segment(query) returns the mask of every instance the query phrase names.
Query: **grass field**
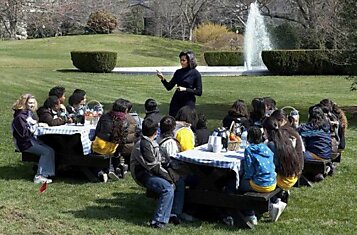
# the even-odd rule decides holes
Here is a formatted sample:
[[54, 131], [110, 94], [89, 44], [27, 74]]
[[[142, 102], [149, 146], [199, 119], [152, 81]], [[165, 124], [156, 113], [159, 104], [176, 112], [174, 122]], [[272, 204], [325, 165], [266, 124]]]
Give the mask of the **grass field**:
[[[252, 231], [245, 231], [224, 226], [219, 223], [197, 222], [174, 227], [170, 225], [165, 231], [156, 231], [145, 226], [153, 211], [155, 204], [153, 200], [145, 197], [143, 189], [136, 185], [130, 177], [120, 182], [101, 184], [89, 183], [77, 176], [56, 178], [45, 193], [38, 194], [38, 186], [31, 182], [33, 175], [31, 164], [25, 164], [20, 161], [20, 154], [14, 152], [10, 127], [12, 116], [11, 105], [22, 93], [32, 92], [42, 104], [51, 86], [60, 85], [67, 87], [67, 97], [76, 88], [87, 90], [88, 100], [95, 99], [101, 101], [107, 110], [116, 98], [123, 97], [132, 101], [136, 110], [143, 115], [143, 103], [148, 98], [154, 98], [159, 102], [161, 111], [166, 114], [172, 93], [166, 91], [155, 76], [80, 73], [76, 72], [61, 72], [56, 70], [72, 68], [69, 51], [74, 50], [112, 50], [118, 52], [117, 66], [169, 66], [178, 65], [178, 54], [180, 50], [190, 48], [197, 52], [200, 59], [200, 46], [178, 41], [173, 41], [150, 37], [117, 34], [116, 35], [77, 36], [21, 41], [0, 41], [0, 89], [2, 100], [0, 107], [0, 142], [0, 234], [165, 234], [232, 234], [353, 234], [357, 229], [357, 198], [356, 194], [357, 176], [356, 146], [357, 142], [356, 120], [350, 119], [350, 126], [347, 136], [347, 146], [336, 175], [311, 188], [296, 188], [292, 189], [289, 205], [277, 223], [262, 222]], [[210, 128], [220, 125], [220, 121], [224, 116], [229, 106], [239, 97], [249, 102], [253, 97], [270, 96], [276, 99], [279, 107], [291, 105], [302, 111], [300, 118], [306, 121], [306, 111], [310, 105], [314, 104], [327, 97], [336, 101], [340, 106], [349, 107], [356, 105], [357, 94], [349, 91], [350, 82], [342, 76], [259, 76], [261, 77], [243, 76], [239, 77], [203, 77], [204, 95], [197, 100], [199, 110], [208, 116]], [[350, 118], [352, 113], [347, 113]]]

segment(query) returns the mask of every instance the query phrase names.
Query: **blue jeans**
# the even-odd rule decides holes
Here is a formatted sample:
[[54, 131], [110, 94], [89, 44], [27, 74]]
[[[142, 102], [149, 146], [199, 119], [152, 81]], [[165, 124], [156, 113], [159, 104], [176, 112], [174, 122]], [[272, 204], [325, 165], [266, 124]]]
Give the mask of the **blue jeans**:
[[55, 174], [55, 153], [53, 149], [47, 145], [44, 144], [37, 141], [31, 141], [32, 145], [29, 149], [28, 149], [23, 152], [33, 153], [31, 154], [39, 155], [40, 157], [38, 164], [38, 166], [37, 175], [41, 175], [45, 177], [52, 176], [56, 175]]
[[184, 193], [185, 185], [183, 180], [181, 178], [176, 184], [176, 190], [174, 185], [162, 178], [157, 176], [149, 176], [144, 180], [144, 184], [147, 189], [154, 192], [158, 194], [159, 196], [156, 209], [152, 220], [163, 223], [168, 223], [170, 218], [170, 214], [174, 214], [181, 215], [184, 201]]

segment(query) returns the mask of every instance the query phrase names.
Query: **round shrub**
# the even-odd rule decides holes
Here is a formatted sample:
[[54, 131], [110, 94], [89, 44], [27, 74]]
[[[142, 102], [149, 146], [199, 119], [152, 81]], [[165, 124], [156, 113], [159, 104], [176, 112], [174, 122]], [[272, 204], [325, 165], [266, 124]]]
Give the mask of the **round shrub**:
[[282, 50], [262, 51], [262, 58], [264, 63], [270, 72], [281, 75], [333, 75], [348, 74], [348, 67], [340, 64], [336, 56], [336, 51], [330, 50], [323, 50], [318, 49], [314, 50]]
[[244, 56], [243, 52], [227, 51], [226, 52], [222, 51], [212, 51], [210, 52], [204, 52], [204, 58], [208, 66], [240, 66], [244, 65]]
[[104, 10], [100, 10], [90, 14], [89, 18], [87, 22], [87, 26], [90, 31], [94, 33], [103, 34], [107, 34], [112, 33], [112, 32], [117, 26], [118, 25], [117, 18], [106, 11]]
[[72, 51], [71, 54], [71, 59], [74, 66], [80, 70], [84, 72], [106, 72], [104, 73], [110, 72], [113, 70], [116, 64], [117, 57], [117, 53], [115, 52], [103, 51]]
[[273, 42], [274, 48], [279, 49], [295, 49], [299, 48], [300, 44], [299, 37], [298, 38], [297, 28], [294, 28], [291, 24], [285, 23], [280, 25], [279, 25], [271, 29], [270, 33]]

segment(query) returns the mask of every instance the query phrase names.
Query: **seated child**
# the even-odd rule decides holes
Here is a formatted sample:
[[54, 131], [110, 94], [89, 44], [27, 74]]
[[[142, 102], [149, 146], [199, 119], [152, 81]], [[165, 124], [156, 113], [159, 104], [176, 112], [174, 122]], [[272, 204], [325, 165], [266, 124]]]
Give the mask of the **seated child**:
[[157, 106], [157, 102], [153, 99], [147, 99], [145, 102], [145, 110], [146, 116], [143, 118], [145, 119], [150, 117], [153, 120], [159, 124], [162, 117], [160, 114], [160, 112]]
[[294, 147], [291, 139], [288, 132], [281, 128], [279, 128], [279, 124], [277, 120], [271, 116], [266, 118], [263, 122], [263, 126], [264, 130], [267, 135], [268, 142], [267, 144], [269, 148], [273, 151], [274, 155], [274, 160], [275, 168], [277, 175], [277, 184], [281, 189], [287, 190], [291, 188], [297, 181], [302, 171], [303, 166], [304, 162], [303, 154], [298, 154]]
[[[301, 125], [298, 130], [305, 144], [306, 151], [304, 152], [305, 161], [314, 160], [318, 160], [331, 159], [332, 153], [332, 147], [330, 131], [330, 126], [323, 112], [323, 111], [319, 105], [309, 107], [309, 116], [308, 123]], [[324, 179], [323, 173], [319, 173], [314, 177], [316, 181], [320, 181]]]
[[223, 122], [223, 126], [227, 129], [229, 129], [233, 120], [238, 126], [243, 126], [246, 131], [249, 127], [250, 125], [249, 119], [249, 115], [247, 107], [244, 101], [239, 99], [233, 103], [231, 107], [228, 111], [228, 113], [224, 118], [222, 122]]
[[85, 119], [84, 121], [85, 107], [86, 97], [85, 93], [81, 92], [75, 92], [69, 97], [68, 101], [68, 105], [66, 107], [67, 112], [69, 117], [71, 117], [74, 121], [75, 123], [79, 123], [84, 124]]
[[290, 116], [288, 117], [283, 110], [279, 109], [273, 112], [270, 117], [271, 117], [277, 120], [279, 128], [283, 130], [288, 134], [290, 140], [291, 140], [296, 151], [299, 156], [303, 156], [303, 152], [305, 151], [305, 148], [301, 137], [297, 131], [292, 125], [293, 123], [288, 120]]
[[158, 194], [159, 198], [157, 201], [157, 206], [153, 217], [149, 225], [154, 228], [162, 228], [170, 221], [175, 224], [179, 223], [178, 217], [182, 212], [184, 196], [184, 185], [177, 174], [170, 168], [165, 169], [162, 163], [162, 158], [160, 153], [158, 144], [154, 141], [156, 137], [159, 124], [150, 118], [148, 118], [143, 121], [142, 130], [142, 138], [136, 143], [131, 155], [131, 173], [135, 181], [140, 185]]
[[198, 119], [195, 132], [196, 141], [196, 145], [194, 146], [199, 146], [208, 143], [208, 140], [211, 133], [208, 129], [207, 126], [207, 120], [204, 114], [202, 113], [201, 112], [198, 116]]
[[195, 145], [195, 136], [193, 130], [196, 130], [195, 129], [197, 122], [197, 114], [195, 109], [189, 106], [184, 106], [177, 112], [176, 119], [176, 127], [174, 131], [175, 135], [175, 137], [180, 143], [182, 151], [193, 149]]
[[67, 115], [67, 111], [65, 105], [64, 106], [65, 98], [65, 93], [66, 91], [64, 87], [60, 86], [56, 86], [52, 88], [51, 88], [48, 94], [48, 96], [55, 96], [59, 99], [60, 103], [60, 106], [59, 111], [61, 116]]
[[[132, 103], [128, 100], [126, 100], [128, 109], [128, 113], [126, 113], [126, 117], [128, 122], [128, 135], [126, 141], [126, 142], [121, 153], [124, 159], [124, 163], [121, 163], [121, 166], [124, 168], [128, 168], [128, 164], [130, 164], [130, 156], [135, 144], [139, 139], [141, 134], [141, 130], [142, 120], [138, 115], [137, 113], [132, 111], [132, 107], [133, 107]], [[124, 169], [124, 173], [125, 173], [125, 169]]]
[[276, 101], [273, 98], [269, 97], [263, 97], [265, 106], [265, 116], [269, 117], [271, 114], [272, 113], [277, 109], [276, 105]]
[[[276, 187], [276, 178], [274, 160], [274, 155], [272, 151], [263, 142], [262, 133], [260, 128], [256, 126], [253, 126], [248, 129], [248, 133], [247, 140], [251, 144], [245, 148], [244, 157], [241, 163], [242, 167], [243, 176], [241, 178], [239, 186], [239, 190], [243, 192], [253, 191], [265, 193], [274, 191]], [[246, 211], [243, 213], [247, 216], [247, 220], [253, 224], [257, 224], [257, 218], [255, 215], [254, 211]]]
[[171, 116], [165, 116], [161, 119], [160, 124], [160, 130], [161, 128], [160, 136], [160, 140], [159, 144], [161, 152], [165, 154], [163, 155], [166, 156], [170, 157], [177, 153], [181, 151], [181, 147], [180, 144], [177, 139], [175, 139], [174, 135], [174, 131], [176, 126], [176, 122], [174, 118]]
[[24, 94], [15, 102], [12, 108], [14, 112], [14, 118], [12, 122], [12, 129], [14, 141], [17, 150], [22, 152], [26, 152], [40, 156], [37, 172], [33, 180], [35, 184], [36, 183], [50, 183], [53, 181], [49, 177], [54, 177], [55, 173], [55, 151], [49, 146], [43, 143], [36, 138], [34, 134], [39, 126], [34, 113], [37, 108], [37, 102], [34, 96], [30, 94]]
[[[96, 127], [95, 134], [95, 138], [92, 144], [92, 148], [93, 152], [104, 155], [114, 155], [114, 153], [120, 153], [126, 141], [128, 133], [128, 123], [126, 117], [127, 110], [126, 101], [123, 99], [117, 99], [113, 104], [111, 111], [101, 116]], [[112, 180], [117, 180], [124, 175], [117, 175], [123, 173], [117, 172], [116, 167], [116, 163], [111, 162], [109, 168], [110, 169], [103, 169], [98, 173], [98, 177], [102, 179], [105, 183], [107, 178], [106, 172], [109, 171], [108, 175]]]
[[256, 126], [261, 127], [261, 123], [264, 118], [265, 118], [266, 112], [266, 106], [263, 98], [255, 98], [251, 101], [251, 105], [253, 109], [251, 113], [250, 114], [250, 124]]
[[63, 125], [67, 123], [72, 123], [73, 121], [72, 119], [67, 117], [63, 112], [61, 114], [60, 104], [61, 106], [60, 101], [58, 97], [56, 96], [49, 96], [44, 103], [43, 106], [38, 109], [37, 112], [39, 118], [39, 122], [47, 123], [50, 126], [56, 126]]
[[320, 101], [320, 104], [330, 125], [330, 131], [332, 140], [333, 158], [336, 158], [339, 154], [339, 152], [343, 150], [345, 147], [345, 132], [347, 124], [347, 119], [343, 111], [338, 107], [336, 103], [329, 99], [325, 99]]

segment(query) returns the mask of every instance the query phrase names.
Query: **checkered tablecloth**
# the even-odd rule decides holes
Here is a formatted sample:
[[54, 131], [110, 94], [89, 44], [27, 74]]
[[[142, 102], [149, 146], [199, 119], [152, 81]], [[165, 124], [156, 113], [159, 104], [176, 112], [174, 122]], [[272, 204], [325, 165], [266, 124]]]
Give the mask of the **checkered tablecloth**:
[[242, 149], [237, 152], [233, 151], [223, 151], [219, 153], [215, 153], [207, 151], [207, 145], [203, 145], [194, 149], [178, 153], [173, 157], [176, 159], [189, 163], [209, 166], [221, 168], [225, 168], [233, 170], [236, 174], [236, 186], [238, 189], [239, 183], [239, 173], [241, 161], [244, 157], [244, 150]]
[[83, 148], [83, 155], [87, 155], [92, 152], [91, 151], [91, 140], [94, 136], [95, 130], [95, 126], [93, 125], [60, 125], [62, 126], [42, 127], [38, 127], [36, 135], [38, 136], [52, 134], [67, 135], [80, 134], [81, 141]]

